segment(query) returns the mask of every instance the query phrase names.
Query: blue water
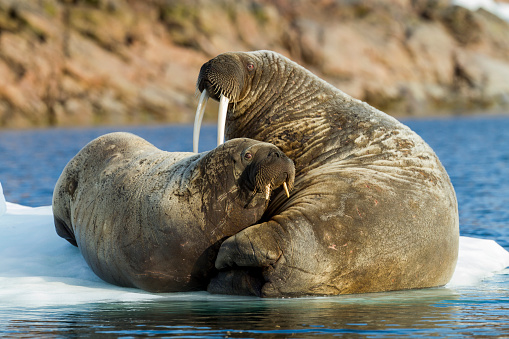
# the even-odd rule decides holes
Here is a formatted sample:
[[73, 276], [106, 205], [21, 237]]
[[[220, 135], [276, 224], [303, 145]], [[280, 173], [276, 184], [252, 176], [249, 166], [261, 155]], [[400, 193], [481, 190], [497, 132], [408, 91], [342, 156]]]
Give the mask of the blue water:
[[9, 321], [3, 332], [14, 336], [39, 337], [50, 334], [56, 337], [91, 336], [99, 338], [121, 337], [125, 338], [142, 337], [162, 337], [177, 336], [187, 338], [207, 337], [212, 338], [286, 338], [290, 337], [303, 338], [319, 335], [370, 338], [399, 337], [427, 338], [432, 337], [451, 337], [460, 338], [476, 336], [500, 336], [509, 334], [507, 291], [497, 290], [489, 292], [467, 291], [460, 292], [443, 288], [437, 289], [384, 293], [356, 296], [289, 299], [259, 299], [243, 297], [209, 297], [204, 292], [196, 293], [187, 300], [178, 299], [165, 302], [121, 303], [82, 305], [78, 307], [34, 309], [19, 314], [18, 319]]
[[[509, 336], [509, 274], [496, 275], [477, 286], [453, 289], [446, 288], [321, 298], [273, 299], [215, 296], [202, 292], [163, 301], [131, 303], [106, 303], [64, 307], [4, 309], [0, 304], [0, 336], [24, 337], [37, 337], [50, 335], [54, 337], [174, 337], [195, 338], [199, 337], [280, 338], [294, 337], [303, 338], [317, 335], [370, 338], [389, 337], [436, 337]], [[461, 235], [493, 239], [509, 250], [509, 117], [471, 117], [404, 121], [433, 147], [450, 175], [458, 197]], [[161, 149], [176, 151], [192, 151], [192, 126], [161, 126], [156, 127], [74, 129], [56, 129], [25, 131], [0, 131], [0, 179], [7, 200], [29, 206], [50, 205], [53, 187], [65, 164], [90, 140], [105, 133], [117, 130], [130, 131], [147, 139]], [[201, 151], [213, 148], [216, 139], [214, 126], [205, 126], [201, 136]]]

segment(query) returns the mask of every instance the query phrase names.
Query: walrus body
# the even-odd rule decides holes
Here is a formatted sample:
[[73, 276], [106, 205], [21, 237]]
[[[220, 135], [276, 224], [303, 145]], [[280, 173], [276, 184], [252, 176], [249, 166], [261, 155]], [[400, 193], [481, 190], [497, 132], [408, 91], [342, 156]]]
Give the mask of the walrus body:
[[67, 164], [56, 185], [53, 198], [53, 208], [56, 230], [59, 235], [78, 247], [89, 265], [100, 278], [115, 285], [135, 287], [154, 292], [163, 292], [205, 289], [214, 270], [214, 261], [221, 242], [227, 237], [258, 221], [265, 210], [271, 190], [284, 183], [292, 186], [294, 175], [293, 163], [273, 145], [248, 139], [232, 140], [211, 151], [199, 154], [162, 151], [143, 139], [128, 133], [111, 133], [91, 141]]
[[450, 280], [456, 265], [459, 235], [458, 212], [455, 193], [447, 174], [433, 150], [415, 133], [395, 119], [363, 102], [352, 98], [287, 58], [270, 51], [223, 53], [203, 65], [198, 80], [199, 90], [217, 100], [227, 98], [226, 139], [245, 137], [273, 143], [295, 162], [296, 172], [294, 192], [288, 201], [276, 192], [261, 222], [247, 228], [226, 240], [221, 246], [215, 266], [222, 270], [209, 286], [209, 291], [216, 293], [251, 294], [268, 297], [346, 294], [420, 288], [444, 285]]

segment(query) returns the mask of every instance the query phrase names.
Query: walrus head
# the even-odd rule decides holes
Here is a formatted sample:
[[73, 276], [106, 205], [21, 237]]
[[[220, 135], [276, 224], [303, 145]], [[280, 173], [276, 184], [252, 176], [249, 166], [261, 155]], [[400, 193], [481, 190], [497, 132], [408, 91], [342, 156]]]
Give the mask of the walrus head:
[[245, 193], [246, 208], [255, 203], [253, 199], [258, 195], [268, 203], [271, 192], [282, 185], [286, 194], [289, 198], [289, 192], [293, 187], [295, 176], [295, 169], [293, 161], [275, 146], [269, 143], [261, 142], [250, 139], [242, 138], [231, 140], [224, 144], [224, 148], [235, 144], [235, 151], [231, 152], [234, 164], [235, 177], [238, 177], [238, 182], [240, 189]]
[[251, 197], [260, 192], [264, 194], [266, 202], [268, 201], [272, 190], [282, 185], [288, 198], [289, 192], [293, 187], [295, 175], [295, 168], [292, 160], [288, 158], [285, 154], [272, 144], [262, 143], [250, 147], [241, 154], [242, 159], [247, 165], [245, 169], [242, 173], [241, 182], [252, 192]]
[[229, 101], [234, 102], [240, 97], [243, 88], [245, 78], [255, 69], [255, 62], [250, 58], [234, 53], [226, 53], [220, 55], [204, 64], [200, 70], [197, 86], [200, 91], [207, 90], [209, 96], [219, 101], [221, 96], [225, 96]]
[[[274, 117], [278, 115], [286, 119], [289, 112], [297, 112], [314, 109], [336, 95], [339, 90], [317, 77], [308, 70], [282, 55], [272, 51], [261, 50], [250, 52], [230, 52], [221, 54], [208, 61], [201, 67], [197, 81], [197, 89], [202, 92], [196, 113], [193, 137], [193, 151], [198, 152], [199, 133], [205, 107], [209, 97], [219, 102], [218, 125], [218, 145], [224, 142], [225, 128], [228, 113], [228, 129], [235, 122], [235, 128], [246, 128], [245, 132], [230, 137], [250, 136], [251, 126], [250, 122], [261, 121], [266, 125], [271, 122], [266, 120], [268, 116]], [[237, 124], [236, 120], [243, 120]]]
[[209, 97], [220, 102], [218, 118], [218, 145], [224, 142], [224, 130], [227, 110], [230, 103], [234, 106], [248, 95], [253, 81], [260, 80], [260, 73], [263, 68], [263, 63], [268, 61], [261, 50], [260, 52], [244, 53], [240, 52], [236, 53], [225, 53], [217, 56], [206, 63], [201, 67], [197, 82], [197, 88], [202, 93], [199, 102], [195, 118], [193, 138], [193, 148], [194, 152], [198, 152], [199, 133], [206, 104]]

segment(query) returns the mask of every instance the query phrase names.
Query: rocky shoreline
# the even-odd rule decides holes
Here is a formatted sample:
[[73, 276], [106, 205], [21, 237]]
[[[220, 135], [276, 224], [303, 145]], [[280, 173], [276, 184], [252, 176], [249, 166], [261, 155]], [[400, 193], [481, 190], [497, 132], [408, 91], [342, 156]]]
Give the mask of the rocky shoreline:
[[[509, 106], [509, 23], [482, 9], [472, 11], [443, 0], [335, 0], [306, 1], [302, 0], [220, 0], [150, 0], [0, 0], [0, 128], [118, 124], [187, 123], [192, 121], [197, 102], [195, 83], [201, 63], [224, 51], [267, 49], [278, 51], [303, 65], [347, 93], [395, 116], [421, 116], [478, 112], [508, 112]], [[212, 117], [217, 108], [210, 104], [208, 116]]]

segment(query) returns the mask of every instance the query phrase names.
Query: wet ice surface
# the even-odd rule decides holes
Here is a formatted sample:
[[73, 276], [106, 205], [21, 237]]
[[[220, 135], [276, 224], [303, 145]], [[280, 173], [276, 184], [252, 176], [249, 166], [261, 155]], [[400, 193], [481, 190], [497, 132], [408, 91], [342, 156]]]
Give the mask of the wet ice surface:
[[[77, 248], [62, 239], [55, 233], [51, 206], [33, 208], [10, 203], [7, 203], [7, 211], [0, 219], [0, 231], [2, 235], [0, 242], [0, 300], [1, 306], [47, 306], [119, 301], [135, 301], [173, 298], [176, 294], [152, 294], [137, 289], [117, 287], [102, 281], [89, 268]], [[480, 283], [482, 279], [491, 276], [509, 266], [509, 253], [494, 241], [467, 237], [461, 237], [458, 265], [453, 279], [447, 287], [468, 286]]]

